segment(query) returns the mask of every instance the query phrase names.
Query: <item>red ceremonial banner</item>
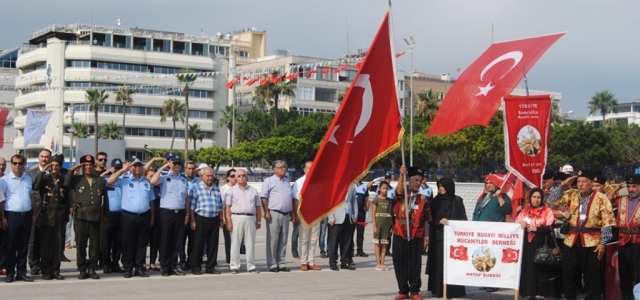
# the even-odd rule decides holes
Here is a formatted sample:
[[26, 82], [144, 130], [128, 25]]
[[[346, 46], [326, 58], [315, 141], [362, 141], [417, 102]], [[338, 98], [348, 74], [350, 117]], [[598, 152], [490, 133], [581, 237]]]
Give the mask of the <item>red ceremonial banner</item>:
[[617, 242], [606, 244], [605, 256], [606, 254], [605, 265], [605, 293], [606, 299], [622, 299], [622, 295], [620, 290], [619, 275], [618, 266], [619, 268], [618, 259], [618, 250], [619, 246]]
[[299, 214], [304, 224], [312, 224], [322, 220], [330, 212], [343, 203], [350, 184], [363, 177], [374, 162], [399, 146], [399, 142], [403, 132], [396, 88], [395, 66], [394, 65], [395, 55], [393, 51], [389, 17], [387, 13], [364, 59], [362, 66], [351, 85], [319, 149], [301, 192]]
[[428, 132], [428, 136], [454, 133], [465, 127], [473, 125], [487, 126], [500, 105], [501, 98], [509, 95], [524, 76], [524, 72], [528, 72], [549, 47], [553, 45], [565, 33], [559, 33], [551, 35], [503, 42], [494, 43], [460, 75], [446, 95], [440, 107]]
[[4, 136], [4, 131], [6, 123], [7, 118], [9, 114], [10, 110], [8, 109], [2, 108], [4, 109], [0, 109], [0, 148], [3, 148], [5, 139]]
[[517, 96], [505, 97], [503, 101], [504, 121], [505, 151], [506, 167], [524, 182], [530, 186], [541, 186], [542, 176], [545, 170], [547, 159], [548, 139], [550, 127], [551, 99], [549, 95], [536, 95], [534, 96]]

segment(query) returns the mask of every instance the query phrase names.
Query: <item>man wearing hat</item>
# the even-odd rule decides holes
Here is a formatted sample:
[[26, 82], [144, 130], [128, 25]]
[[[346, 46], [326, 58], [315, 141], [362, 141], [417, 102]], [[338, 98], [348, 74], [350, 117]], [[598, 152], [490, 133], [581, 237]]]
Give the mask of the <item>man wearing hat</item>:
[[[119, 273], [123, 272], [119, 264], [122, 254], [122, 240], [121, 211], [122, 191], [120, 187], [116, 187], [107, 183], [107, 193], [109, 201], [108, 223], [104, 224], [103, 231], [102, 260], [104, 273], [118, 272]], [[104, 176], [107, 181], [122, 169], [123, 171], [123, 163], [121, 159], [116, 158], [111, 161], [111, 167]]]
[[60, 272], [61, 258], [63, 246], [62, 245], [64, 233], [68, 216], [68, 210], [70, 206], [68, 194], [63, 185], [63, 176], [61, 173], [62, 166], [64, 162], [64, 155], [57, 154], [52, 157], [51, 162], [42, 169], [35, 178], [33, 189], [38, 192], [42, 201], [40, 214], [38, 218], [37, 224], [40, 228], [40, 242], [43, 247], [41, 247], [41, 267], [42, 277], [44, 280], [57, 279], [59, 280], [64, 279]]
[[640, 283], [640, 183], [640, 174], [627, 175], [625, 182], [621, 184], [627, 186], [628, 196], [622, 196], [619, 200], [617, 220], [617, 226], [619, 230], [619, 239], [618, 260], [620, 283], [620, 289], [624, 300], [634, 300], [633, 283]]
[[[161, 265], [162, 276], [177, 275], [185, 275], [178, 269], [178, 259], [180, 247], [184, 247], [184, 243], [181, 243], [182, 231], [184, 226], [188, 224], [189, 217], [188, 214], [190, 206], [188, 196], [188, 183], [185, 177], [179, 173], [181, 166], [181, 158], [179, 154], [168, 156], [167, 163], [157, 170], [151, 180], [151, 185], [160, 186], [160, 209], [159, 216], [161, 240], [159, 261]], [[162, 175], [168, 169], [167, 175]]]
[[[144, 168], [143, 164], [140, 160], [136, 159], [119, 170], [108, 179], [107, 183], [121, 190], [121, 203], [122, 211], [121, 216], [123, 249], [122, 250], [122, 258], [124, 270], [124, 278], [131, 278], [133, 275], [143, 277], [149, 276], [143, 267], [146, 257], [146, 250], [149, 239], [150, 228], [154, 221], [154, 206], [148, 203], [155, 200], [155, 196], [150, 182], [143, 176]], [[121, 177], [126, 171], [131, 171], [131, 176], [127, 178]], [[135, 267], [135, 273], [132, 272]]]
[[568, 191], [558, 200], [553, 202], [562, 205], [568, 205], [565, 215], [570, 225], [569, 230], [565, 237], [563, 253], [563, 281], [565, 298], [569, 300], [576, 299], [577, 291], [580, 284], [577, 279], [580, 271], [583, 275], [588, 296], [586, 299], [599, 299], [602, 293], [603, 281], [601, 269], [603, 265], [605, 254], [605, 245], [613, 238], [612, 229], [615, 224], [615, 220], [610, 202], [604, 194], [592, 190], [592, 185], [595, 178], [594, 173], [590, 170], [579, 170], [577, 181], [577, 191]]
[[[104, 179], [95, 174], [95, 158], [90, 155], [85, 155], [80, 158], [80, 164], [72, 167], [65, 177], [64, 184], [65, 188], [73, 190], [74, 196], [72, 206], [72, 214], [74, 218], [74, 228], [76, 236], [77, 248], [77, 265], [79, 272], [78, 279], [100, 279], [95, 271], [98, 267], [100, 252], [100, 239], [102, 223], [106, 223], [109, 206], [108, 197], [106, 191], [106, 184]], [[74, 175], [75, 171], [81, 169], [84, 175]], [[87, 256], [86, 249], [89, 245], [89, 258], [87, 261]]]
[[[428, 238], [426, 231], [427, 224], [431, 219], [430, 203], [425, 195], [418, 193], [424, 174], [423, 168], [417, 167], [410, 167], [407, 173], [407, 168], [402, 165], [392, 206], [392, 214], [394, 219], [393, 234], [393, 260], [395, 275], [397, 280], [399, 291], [395, 299], [409, 299], [418, 300], [423, 298], [420, 296], [421, 280], [422, 253], [429, 240], [423, 241]], [[408, 173], [408, 180], [406, 184], [407, 196], [407, 202], [404, 197], [405, 187], [404, 176]], [[407, 233], [407, 226], [411, 227]]]

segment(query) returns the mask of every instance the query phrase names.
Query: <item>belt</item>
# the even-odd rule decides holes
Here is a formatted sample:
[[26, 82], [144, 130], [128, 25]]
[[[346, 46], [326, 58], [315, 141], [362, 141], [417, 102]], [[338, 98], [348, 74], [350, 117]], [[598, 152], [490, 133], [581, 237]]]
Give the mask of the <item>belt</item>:
[[619, 231], [620, 233], [629, 234], [640, 234], [640, 229], [628, 229], [620, 228]]
[[[403, 218], [404, 219], [396, 219], [396, 220], [399, 224], [403, 224], [403, 225], [407, 224], [407, 220]], [[410, 219], [409, 222], [412, 223], [414, 222], [414, 219]]]
[[219, 215], [216, 215], [212, 217], [204, 216], [201, 215], [196, 213], [196, 216], [203, 218], [209, 219], [213, 219], [217, 217], [219, 217]]
[[48, 210], [52, 210], [65, 209], [66, 207], [66, 205], [60, 204], [50, 204], [43, 207], [45, 208], [43, 209]]
[[284, 215], [289, 214], [291, 213], [289, 212], [284, 212], [277, 210], [272, 210], [274, 209], [270, 210], [271, 211], [279, 213]]
[[233, 213], [233, 212], [230, 214], [235, 215], [240, 215], [249, 216], [253, 216], [256, 214], [250, 213]]
[[124, 210], [119, 210], [115, 211], [109, 211], [109, 213], [115, 214], [120, 213], [124, 212], [122, 211]]
[[74, 209], [78, 212], [85, 212], [100, 211], [101, 209], [101, 207], [99, 206], [93, 206], [89, 207], [78, 207]]
[[602, 230], [599, 228], [592, 228], [576, 227], [570, 226], [570, 231], [580, 232], [587, 233], [594, 232], [598, 232]]
[[183, 209], [177, 209], [173, 210], [175, 209], [160, 208], [160, 210], [168, 211], [172, 211], [172, 212], [176, 213], [176, 214], [181, 212], [185, 210]]
[[22, 215], [23, 215], [23, 216], [27, 214], [32, 213], [32, 210], [28, 210], [30, 211], [21, 212], [11, 211], [5, 211], [5, 213], [9, 214]]
[[124, 210], [121, 212], [124, 213], [131, 215], [141, 217], [139, 216], [144, 216], [150, 212], [148, 211], [147, 211], [143, 213], [135, 213]]

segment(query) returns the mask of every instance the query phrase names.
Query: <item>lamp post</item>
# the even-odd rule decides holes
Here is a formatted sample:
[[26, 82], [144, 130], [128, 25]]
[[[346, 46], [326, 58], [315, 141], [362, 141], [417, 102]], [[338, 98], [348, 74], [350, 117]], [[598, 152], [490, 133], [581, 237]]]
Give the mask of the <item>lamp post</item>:
[[408, 41], [405, 37], [404, 39], [405, 43], [406, 43], [410, 50], [410, 56], [411, 54], [410, 63], [411, 67], [410, 74], [411, 78], [410, 79], [410, 140], [409, 144], [410, 150], [410, 159], [409, 161], [411, 166], [413, 166], [413, 113], [414, 115], [413, 109], [414, 105], [413, 92], [413, 55], [415, 43], [414, 37], [410, 36]]
[[569, 115], [573, 113], [573, 110], [571, 110], [563, 114], [563, 125], [567, 124], [566, 123], [566, 119], [570, 116]]

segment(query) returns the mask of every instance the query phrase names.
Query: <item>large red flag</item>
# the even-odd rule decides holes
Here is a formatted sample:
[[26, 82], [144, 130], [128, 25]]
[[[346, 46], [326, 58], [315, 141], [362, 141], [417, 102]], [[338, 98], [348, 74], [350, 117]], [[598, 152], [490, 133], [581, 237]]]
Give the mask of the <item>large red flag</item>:
[[492, 44], [485, 52], [464, 71], [451, 87], [441, 105], [428, 132], [429, 136], [453, 133], [467, 126], [476, 125], [487, 126], [500, 105], [501, 98], [510, 94], [523, 77], [548, 48], [565, 33], [551, 35]]
[[9, 109], [4, 108], [0, 108], [0, 148], [3, 148], [4, 144], [4, 131], [6, 123], [7, 118], [10, 111]]
[[344, 201], [349, 185], [363, 177], [374, 162], [399, 146], [399, 142], [403, 133], [396, 89], [394, 58], [390, 35], [389, 13], [387, 13], [369, 49], [361, 69], [352, 83], [319, 149], [301, 192], [299, 214], [303, 223], [312, 224], [321, 220]]

